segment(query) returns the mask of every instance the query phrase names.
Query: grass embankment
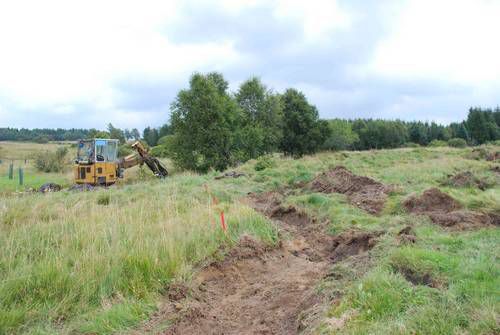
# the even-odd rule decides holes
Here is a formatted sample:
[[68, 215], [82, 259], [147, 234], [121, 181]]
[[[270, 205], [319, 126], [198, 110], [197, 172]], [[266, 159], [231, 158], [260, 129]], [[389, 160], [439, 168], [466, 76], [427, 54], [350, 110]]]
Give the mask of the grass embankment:
[[[239, 168], [247, 177], [213, 180], [214, 175], [177, 175], [162, 181], [153, 181], [87, 193], [62, 193], [3, 197], [0, 208], [0, 332], [27, 333], [114, 333], [131, 327], [147, 317], [172, 280], [188, 280], [194, 267], [207, 258], [216, 257], [221, 246], [230, 246], [245, 232], [271, 243], [276, 243], [276, 232], [262, 216], [237, 201], [249, 191], [265, 191], [282, 188], [297, 188], [286, 201], [304, 208], [315, 216], [330, 219], [330, 231], [335, 234], [351, 228], [387, 231], [372, 252], [371, 264], [351, 264], [349, 259], [333, 266], [331, 279], [327, 279], [318, 287], [335, 300], [327, 317], [316, 331], [323, 333], [390, 333], [405, 334], [494, 333], [498, 330], [500, 273], [498, 262], [500, 235], [497, 228], [465, 232], [452, 232], [433, 225], [428, 219], [411, 216], [402, 211], [401, 201], [410, 194], [438, 185], [447, 174], [467, 170], [491, 179], [498, 178], [489, 168], [492, 163], [464, 158], [470, 149], [437, 148], [433, 149], [408, 149], [322, 154], [297, 160], [275, 158], [275, 166], [256, 172], [253, 160]], [[372, 216], [350, 205], [343, 195], [313, 193], [299, 186], [314, 179], [315, 174], [337, 165], [344, 165], [356, 174], [369, 176], [387, 184], [397, 184], [397, 190], [391, 194], [381, 216]], [[500, 187], [486, 189], [440, 187], [469, 209], [500, 212]], [[217, 209], [210, 205], [203, 185], [207, 183], [225, 210], [229, 228], [228, 237], [222, 233], [218, 224]], [[396, 241], [397, 231], [409, 224], [414, 225], [418, 241], [414, 244], [404, 246]], [[411, 283], [401, 273], [408, 269], [440, 284], [433, 287]]]

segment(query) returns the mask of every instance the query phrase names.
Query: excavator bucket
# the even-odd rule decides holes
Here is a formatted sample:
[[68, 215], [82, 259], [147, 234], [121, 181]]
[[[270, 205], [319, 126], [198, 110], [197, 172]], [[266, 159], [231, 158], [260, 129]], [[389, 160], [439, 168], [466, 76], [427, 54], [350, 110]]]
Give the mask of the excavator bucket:
[[152, 156], [147, 156], [149, 157], [143, 157], [144, 161], [154, 174], [156, 176], [160, 178], [164, 178], [168, 176], [168, 172], [166, 168], [157, 158]]
[[166, 168], [157, 158], [150, 155], [141, 143], [138, 141], [131, 145], [137, 152], [140, 156], [143, 161], [150, 169], [154, 174], [156, 176], [160, 178], [164, 178], [168, 176], [168, 172]]

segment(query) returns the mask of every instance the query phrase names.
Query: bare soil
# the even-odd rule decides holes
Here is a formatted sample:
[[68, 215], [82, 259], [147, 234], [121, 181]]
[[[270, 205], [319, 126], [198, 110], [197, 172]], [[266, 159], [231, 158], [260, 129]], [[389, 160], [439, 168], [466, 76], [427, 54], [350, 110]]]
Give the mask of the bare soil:
[[405, 200], [403, 204], [407, 211], [411, 213], [430, 216], [431, 221], [442, 226], [460, 230], [497, 225], [499, 224], [499, 217], [497, 214], [476, 212], [463, 209], [460, 203], [450, 196], [436, 188], [432, 188], [423, 192], [422, 196], [412, 196]]
[[175, 287], [168, 292], [168, 299], [160, 310], [138, 333], [186, 334], [296, 334], [310, 328], [324, 312], [323, 308], [325, 299], [314, 287], [327, 275], [332, 263], [353, 255], [363, 255], [375, 245], [378, 233], [372, 234], [352, 231], [333, 237], [325, 233], [326, 222], [319, 222], [293, 206], [282, 206], [282, 196], [274, 192], [248, 195], [247, 202], [257, 210], [272, 219], [280, 231], [284, 241], [277, 247], [271, 248], [248, 236], [243, 236], [237, 245], [228, 252], [222, 261], [215, 262], [202, 269], [197, 273], [187, 289]]
[[406, 266], [398, 266], [395, 270], [402, 274], [405, 279], [414, 285], [423, 285], [428, 286], [434, 288], [441, 288], [447, 285], [443, 280], [435, 279], [430, 273], [426, 272], [418, 272]]
[[450, 186], [455, 187], [473, 187], [481, 189], [479, 190], [484, 190], [490, 186], [488, 182], [475, 176], [472, 172], [468, 171], [464, 171], [453, 175], [448, 175], [446, 179], [442, 183], [442, 185]]
[[317, 176], [311, 183], [311, 189], [318, 192], [329, 193], [338, 193], [345, 194], [348, 198], [350, 203], [366, 211], [371, 214], [379, 214], [384, 207], [388, 194], [393, 188], [376, 181], [368, 177], [355, 175], [343, 166], [338, 166]]

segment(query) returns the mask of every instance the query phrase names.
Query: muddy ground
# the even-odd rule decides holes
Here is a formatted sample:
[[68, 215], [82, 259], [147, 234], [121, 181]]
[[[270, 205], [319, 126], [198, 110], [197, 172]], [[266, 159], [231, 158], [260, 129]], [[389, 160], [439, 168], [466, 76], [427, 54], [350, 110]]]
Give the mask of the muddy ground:
[[403, 205], [408, 212], [420, 215], [427, 215], [433, 222], [442, 226], [459, 230], [485, 227], [490, 226], [495, 226], [500, 224], [500, 216], [493, 213], [485, 213], [472, 211], [463, 209], [463, 206], [456, 200], [450, 196], [436, 188], [432, 188], [425, 191], [419, 196], [411, 196], [403, 202]]
[[372, 214], [379, 214], [384, 207], [388, 194], [392, 191], [393, 187], [385, 185], [368, 177], [355, 175], [346, 168], [342, 166], [338, 166], [317, 176], [311, 184], [311, 189], [317, 192], [330, 193], [339, 193], [347, 196], [350, 203]]
[[[282, 206], [283, 195], [273, 192], [258, 194], [251, 194], [247, 199], [248, 204], [271, 219], [278, 228], [283, 241], [279, 246], [271, 249], [263, 245], [249, 236], [242, 237], [237, 245], [225, 257], [223, 261], [213, 263], [201, 270], [187, 288], [172, 287], [168, 295], [169, 299], [156, 315], [137, 333], [188, 334], [296, 334], [314, 326], [319, 316], [323, 315], [326, 304], [325, 297], [316, 290], [316, 285], [327, 276], [331, 265], [352, 255], [364, 254], [376, 244], [379, 233], [371, 233], [352, 231], [333, 237], [325, 232], [328, 222], [319, 222], [294, 206]], [[161, 331], [166, 322], [170, 322], [170, 327]]]

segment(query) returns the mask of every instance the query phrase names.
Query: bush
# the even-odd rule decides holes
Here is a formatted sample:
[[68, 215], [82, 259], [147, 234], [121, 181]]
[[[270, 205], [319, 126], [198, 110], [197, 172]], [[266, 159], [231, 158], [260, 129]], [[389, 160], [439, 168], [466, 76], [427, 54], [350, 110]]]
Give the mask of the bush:
[[150, 154], [156, 157], [166, 157], [168, 154], [168, 152], [165, 146], [161, 145], [157, 145], [157, 146], [152, 147], [150, 151]]
[[129, 155], [135, 152], [134, 151], [128, 144], [123, 144], [118, 147], [118, 157], [124, 157]]
[[444, 141], [440, 140], [435, 140], [431, 141], [428, 145], [430, 147], [442, 147], [447, 146], [448, 143]]
[[174, 135], [168, 135], [160, 138], [160, 139], [157, 146], [152, 147], [150, 152], [153, 156], [162, 158], [171, 156], [174, 141], [175, 141]]
[[68, 147], [60, 147], [54, 152], [47, 151], [38, 153], [35, 157], [35, 166], [38, 171], [47, 172], [59, 172], [63, 171], [66, 165], [66, 161], [65, 159], [68, 152]]
[[412, 142], [408, 142], [403, 145], [403, 146], [407, 148], [417, 148], [421, 146], [417, 143]]
[[458, 148], [463, 148], [467, 146], [467, 144], [465, 140], [461, 138], [453, 138], [449, 140], [448, 141], [448, 146]]
[[258, 158], [254, 168], [257, 171], [261, 171], [267, 168], [270, 168], [275, 166], [276, 164], [275, 162], [270, 155], [266, 155]]
[[49, 142], [50, 140], [51, 139], [47, 136], [38, 136], [34, 138], [34, 142], [41, 144], [44, 144]]

